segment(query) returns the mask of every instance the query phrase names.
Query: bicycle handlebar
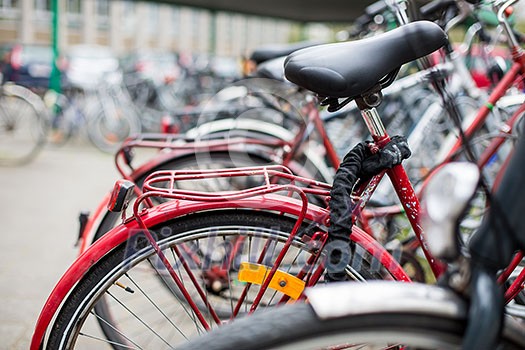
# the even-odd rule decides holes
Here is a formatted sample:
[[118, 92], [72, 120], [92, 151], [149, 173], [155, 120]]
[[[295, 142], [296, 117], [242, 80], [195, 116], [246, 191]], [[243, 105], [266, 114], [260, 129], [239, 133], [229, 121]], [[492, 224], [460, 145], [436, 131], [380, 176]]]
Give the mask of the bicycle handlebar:
[[518, 2], [520, 0], [508, 0], [504, 2], [502, 1], [498, 1], [494, 4], [494, 8], [497, 9], [497, 17], [498, 21], [505, 31], [508, 39], [512, 47], [519, 47], [519, 42], [517, 38], [514, 33], [514, 31], [507, 20], [507, 9], [511, 6]]
[[455, 0], [435, 0], [421, 7], [420, 10], [421, 15], [428, 17], [432, 16], [440, 12], [441, 11], [448, 9], [450, 7], [457, 7], [456, 2]]

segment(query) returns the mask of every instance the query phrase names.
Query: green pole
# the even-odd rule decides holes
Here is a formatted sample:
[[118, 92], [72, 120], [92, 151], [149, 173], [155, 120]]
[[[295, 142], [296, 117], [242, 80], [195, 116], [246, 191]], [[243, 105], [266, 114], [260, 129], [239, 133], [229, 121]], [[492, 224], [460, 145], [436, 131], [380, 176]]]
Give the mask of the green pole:
[[59, 0], [51, 0], [52, 14], [52, 43], [53, 55], [52, 70], [50, 78], [50, 89], [55, 91], [59, 93], [61, 92], [61, 73], [57, 65], [60, 56], [58, 44], [59, 32]]

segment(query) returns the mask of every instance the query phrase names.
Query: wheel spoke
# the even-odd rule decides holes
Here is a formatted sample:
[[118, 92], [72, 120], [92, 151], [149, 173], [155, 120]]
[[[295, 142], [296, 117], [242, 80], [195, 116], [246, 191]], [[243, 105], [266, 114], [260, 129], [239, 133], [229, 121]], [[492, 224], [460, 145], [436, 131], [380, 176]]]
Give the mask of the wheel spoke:
[[133, 278], [132, 278], [127, 274], [125, 274], [128, 278], [133, 284], [142, 294], [155, 308], [162, 315], [164, 319], [170, 323], [186, 340], [187, 338], [184, 334], [180, 329], [180, 328], [176, 326], [173, 322], [161, 309], [148, 295], [148, 294], [143, 291], [141, 287], [137, 284]]
[[102, 338], [87, 334], [80, 332], [79, 335], [84, 337], [88, 338], [102, 342], [112, 345], [116, 345], [117, 346], [126, 348], [131, 349], [144, 349], [140, 347], [131, 347], [124, 344], [122, 344], [115, 342]]
[[[102, 317], [98, 315], [93, 311], [89, 313], [91, 314], [99, 320], [110, 327], [127, 340], [135, 345], [135, 347], [131, 347], [128, 345], [120, 343], [110, 341], [106, 341], [109, 343], [113, 345], [117, 345], [128, 348], [137, 349], [141, 349], [141, 347], [132, 340], [112, 324]], [[84, 336], [86, 336], [85, 333]]]
[[137, 315], [131, 310], [122, 302], [111, 293], [110, 291], [105, 292], [127, 311], [138, 321], [154, 334], [164, 343], [169, 347], [172, 348], [168, 342], [159, 334], [148, 325], [142, 318]]
[[[163, 265], [157, 266], [150, 261], [151, 264], [156, 271], [156, 272], [163, 282], [164, 285], [167, 286], [182, 308], [189, 319], [191, 319], [198, 333], [200, 334], [204, 332], [201, 327], [194, 310], [186, 303], [183, 296], [181, 296], [177, 286], [173, 283], [171, 277], [169, 273]], [[184, 286], [184, 279], [182, 274], [180, 270], [180, 265], [176, 264], [180, 279]]]

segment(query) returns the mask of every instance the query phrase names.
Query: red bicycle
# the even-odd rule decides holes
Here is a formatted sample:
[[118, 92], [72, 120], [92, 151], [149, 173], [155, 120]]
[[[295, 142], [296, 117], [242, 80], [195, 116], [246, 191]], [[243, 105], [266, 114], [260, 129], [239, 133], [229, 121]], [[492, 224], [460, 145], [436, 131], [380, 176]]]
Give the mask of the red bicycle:
[[[122, 336], [117, 346], [137, 346], [139, 340], [129, 335], [126, 331], [139, 325], [145, 327], [138, 336], [143, 341], [160, 341], [159, 345], [174, 344], [187, 333], [202, 332], [225, 320], [254, 310], [259, 306], [299, 298], [305, 285], [316, 284], [323, 276], [328, 210], [308, 204], [307, 195], [328, 196], [330, 186], [295, 176], [283, 169], [267, 167], [258, 169], [196, 171], [187, 173], [171, 171], [152, 174], [144, 183], [144, 194], [133, 204], [134, 216], [102, 237], [79, 257], [56, 287], [40, 317], [32, 346], [37, 349], [42, 343], [44, 333], [52, 319], [56, 316], [50, 337], [46, 341], [46, 348], [72, 348], [85, 341], [100, 341], [104, 338], [83, 330], [101, 317], [93, 310], [96, 302], [112, 302], [111, 320], [104, 320]], [[358, 280], [387, 277], [410, 281], [401, 267], [380, 244], [355, 226], [352, 236], [355, 260], [346, 268], [350, 276]], [[376, 37], [372, 42], [378, 48], [393, 42], [400, 45], [412, 45], [404, 39], [407, 32], [413, 32], [421, 41], [432, 43], [409, 56], [401, 57], [390, 49], [390, 64], [378, 69], [377, 74], [390, 72], [392, 63], [399, 65], [431, 52], [443, 45], [446, 37], [438, 26], [427, 21], [402, 27], [383, 36]], [[177, 180], [247, 177], [261, 177], [264, 185], [243, 190], [212, 193], [176, 189]], [[143, 211], [140, 203], [154, 197], [167, 198], [171, 200]], [[133, 189], [125, 186], [126, 190], [114, 190], [115, 209], [122, 209], [122, 198]], [[157, 311], [137, 314], [134, 308], [145, 302]], [[368, 125], [381, 123], [377, 115], [369, 114], [365, 113]], [[170, 326], [153, 329], [158, 322], [148, 317], [159, 317]], [[391, 171], [393, 175], [404, 172], [400, 165]], [[125, 305], [133, 299], [140, 304]], [[380, 262], [377, 268], [374, 261]]]
[[[256, 168], [179, 172], [171, 171], [155, 173], [145, 180], [144, 192], [133, 205], [134, 215], [100, 239], [76, 261], [57, 285], [39, 319], [31, 347], [37, 349], [44, 341], [44, 333], [54, 319], [46, 344], [50, 348], [71, 348], [85, 342], [106, 340], [91, 331], [92, 323], [102, 320], [122, 337], [113, 347], [148, 346], [172, 346], [186, 337], [186, 333], [200, 333], [234, 316], [254, 311], [259, 306], [300, 298], [304, 287], [322, 281], [329, 251], [341, 248], [330, 244], [326, 230], [328, 210], [307, 203], [307, 195], [328, 196], [330, 186], [292, 175], [284, 168]], [[434, 51], [447, 41], [440, 27], [428, 22], [416, 22], [372, 39], [326, 47], [307, 49], [291, 56], [287, 64], [287, 76], [301, 85], [327, 96], [342, 97], [355, 96], [379, 151], [391, 141], [374, 107], [380, 100], [379, 90], [392, 81], [398, 66]], [[391, 278], [409, 281], [408, 277], [393, 257], [364, 231], [353, 225], [351, 236], [352, 260], [345, 265], [345, 271], [352, 279]], [[356, 192], [354, 208], [362, 209], [385, 173], [390, 177], [419, 239], [424, 242], [417, 220], [418, 200], [402, 166], [398, 164], [375, 176]], [[233, 178], [260, 177], [264, 185], [242, 190], [212, 193], [192, 191], [177, 188], [177, 181]], [[113, 193], [112, 210], [124, 209], [125, 199], [133, 190], [129, 183], [120, 183]], [[100, 302], [112, 302], [115, 307], [110, 319], [98, 314], [93, 307]], [[172, 199], [144, 211], [140, 204], [154, 197]], [[329, 51], [333, 56], [327, 63], [330, 69], [316, 69], [318, 57]], [[435, 273], [440, 274], [443, 267], [426, 252]], [[361, 57], [377, 57], [376, 66], [364, 61]], [[356, 62], [356, 66], [346, 67], [348, 56]], [[357, 84], [344, 88], [343, 83], [348, 80]], [[360, 73], [365, 67], [371, 74], [364, 76]], [[140, 309], [145, 305], [150, 306], [150, 313]]]

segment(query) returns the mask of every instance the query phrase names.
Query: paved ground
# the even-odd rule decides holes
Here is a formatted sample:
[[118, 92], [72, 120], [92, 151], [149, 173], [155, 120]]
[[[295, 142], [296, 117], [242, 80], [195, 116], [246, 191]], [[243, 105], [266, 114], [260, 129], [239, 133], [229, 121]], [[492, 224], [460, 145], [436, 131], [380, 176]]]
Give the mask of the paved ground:
[[0, 272], [0, 349], [28, 349], [34, 326], [41, 308], [54, 285], [76, 256], [77, 250], [74, 245], [78, 229], [77, 217], [80, 210], [94, 208], [105, 193], [111, 188], [117, 176], [112, 156], [101, 153], [89, 145], [76, 141], [60, 148], [48, 147], [31, 163], [25, 166], [16, 168], [0, 168], [0, 231], [1, 235]]

